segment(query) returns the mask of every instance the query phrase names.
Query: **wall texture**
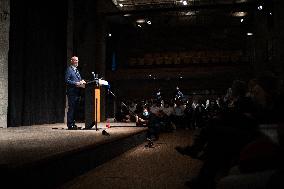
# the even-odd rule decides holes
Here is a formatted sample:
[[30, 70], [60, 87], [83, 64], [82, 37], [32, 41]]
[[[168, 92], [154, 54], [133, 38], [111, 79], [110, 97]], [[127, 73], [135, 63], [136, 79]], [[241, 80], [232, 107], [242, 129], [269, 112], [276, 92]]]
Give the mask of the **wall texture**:
[[9, 40], [9, 36], [10, 16], [10, 0], [0, 0], [0, 127], [7, 127], [7, 118], [8, 98], [8, 60]]

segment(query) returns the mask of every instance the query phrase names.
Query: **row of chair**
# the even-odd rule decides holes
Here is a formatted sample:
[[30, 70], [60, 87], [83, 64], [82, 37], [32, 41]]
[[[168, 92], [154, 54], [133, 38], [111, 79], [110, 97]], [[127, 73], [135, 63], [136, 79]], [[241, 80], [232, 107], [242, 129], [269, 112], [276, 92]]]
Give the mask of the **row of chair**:
[[184, 53], [186, 52], [178, 53], [148, 53], [146, 54], [142, 57], [133, 57], [129, 58], [129, 65], [131, 66], [154, 65], [166, 65], [179, 64], [212, 63], [228, 63], [226, 62], [235, 63], [248, 61], [248, 58], [240, 51], [234, 51], [218, 52], [220, 51], [210, 52], [203, 51], [201, 52], [192, 52]]

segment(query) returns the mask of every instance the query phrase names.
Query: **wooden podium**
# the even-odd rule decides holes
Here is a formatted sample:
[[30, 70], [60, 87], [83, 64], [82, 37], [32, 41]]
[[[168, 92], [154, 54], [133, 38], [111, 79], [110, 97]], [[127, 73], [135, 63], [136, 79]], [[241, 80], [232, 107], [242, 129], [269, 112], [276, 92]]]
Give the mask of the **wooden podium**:
[[97, 127], [97, 122], [98, 124], [101, 120], [101, 90], [97, 80], [92, 81], [88, 82], [87, 82], [85, 86], [85, 129], [90, 129], [95, 126], [95, 129], [98, 130]]

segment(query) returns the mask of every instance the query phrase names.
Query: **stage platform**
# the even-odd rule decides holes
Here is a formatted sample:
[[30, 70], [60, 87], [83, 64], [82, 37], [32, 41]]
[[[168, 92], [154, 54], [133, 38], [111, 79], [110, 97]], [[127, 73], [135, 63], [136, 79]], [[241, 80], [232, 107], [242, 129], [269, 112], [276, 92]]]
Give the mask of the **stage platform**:
[[[146, 127], [136, 127], [135, 123], [119, 123], [115, 122], [110, 124], [110, 128], [106, 128], [106, 123], [98, 123], [96, 131], [95, 125], [91, 130], [68, 130], [65, 124], [36, 125], [32, 126], [26, 126], [10, 128], [4, 128], [0, 129], [0, 169], [1, 173], [0, 177], [16, 187], [21, 186], [25, 186], [35, 188], [53, 188], [105, 162], [140, 144], [145, 141]], [[84, 128], [84, 123], [77, 123], [78, 126]], [[106, 131], [109, 135], [103, 135], [102, 131]]]

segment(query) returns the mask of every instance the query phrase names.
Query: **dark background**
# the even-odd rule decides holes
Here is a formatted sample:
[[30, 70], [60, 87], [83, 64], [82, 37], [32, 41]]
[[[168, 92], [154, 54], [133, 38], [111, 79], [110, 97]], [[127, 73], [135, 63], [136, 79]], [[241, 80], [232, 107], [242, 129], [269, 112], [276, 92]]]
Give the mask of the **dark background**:
[[9, 95], [8, 126], [14, 126], [40, 124], [64, 122], [65, 94], [64, 74], [67, 60], [66, 49], [67, 1], [35, 1], [15, 1], [11, 0], [11, 6], [10, 43], [9, 58]]
[[[233, 10], [227, 6], [205, 6], [204, 12], [191, 17], [176, 17], [167, 9], [153, 10], [155, 9], [131, 11], [131, 17], [124, 17], [125, 12], [118, 10], [110, 0], [91, 0], [35, 1], [29, 0], [24, 2], [11, 0], [10, 6], [9, 75], [9, 91], [8, 126], [16, 126], [64, 122], [65, 108], [66, 99], [64, 77], [65, 69], [72, 55], [76, 55], [80, 58], [79, 68], [81, 75], [88, 80], [92, 78], [91, 72], [94, 71], [109, 82], [112, 90], [116, 95], [118, 100], [149, 98], [153, 96], [157, 88], [161, 88], [163, 94], [170, 96], [177, 85], [187, 95], [200, 94], [224, 94], [234, 79], [241, 79], [247, 81], [265, 72], [271, 72], [281, 79], [283, 79], [284, 42], [282, 1], [278, 0], [268, 1], [251, 1], [248, 6], [244, 6], [249, 13], [244, 22], [240, 23], [240, 18], [229, 16]], [[138, 65], [134, 66], [129, 63], [130, 58], [144, 58], [146, 54], [214, 51], [225, 52], [234, 50], [242, 52], [242, 61], [233, 62], [227, 61], [187, 64]], [[108, 94], [103, 92], [102, 112], [111, 115], [114, 99]], [[146, 18], [152, 21], [151, 25], [144, 24], [142, 28], [138, 28], [136, 22], [137, 18]], [[265, 8], [260, 11], [256, 7], [262, 2]], [[254, 36], [247, 36], [246, 32], [253, 32]], [[111, 33], [111, 38], [107, 35]]]

